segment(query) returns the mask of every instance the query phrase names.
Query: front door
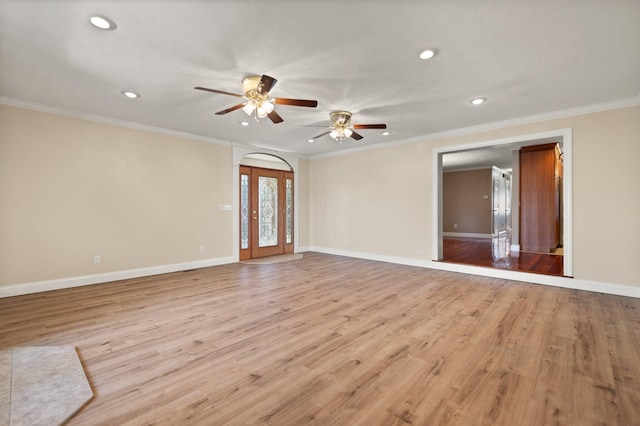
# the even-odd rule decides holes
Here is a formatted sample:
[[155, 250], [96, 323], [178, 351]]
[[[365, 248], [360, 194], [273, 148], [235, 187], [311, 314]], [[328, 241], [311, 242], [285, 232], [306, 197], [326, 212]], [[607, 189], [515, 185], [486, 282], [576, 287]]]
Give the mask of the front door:
[[293, 252], [293, 173], [289, 171], [274, 170], [255, 167], [240, 166], [240, 260], [269, 256]]

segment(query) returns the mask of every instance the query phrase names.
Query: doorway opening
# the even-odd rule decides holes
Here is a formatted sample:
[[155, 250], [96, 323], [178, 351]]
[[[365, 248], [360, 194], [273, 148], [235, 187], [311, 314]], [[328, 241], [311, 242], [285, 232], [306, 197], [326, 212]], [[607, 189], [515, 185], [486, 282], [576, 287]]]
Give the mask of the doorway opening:
[[239, 162], [239, 260], [245, 260], [290, 253], [294, 252], [294, 174], [290, 165], [281, 158], [266, 154], [247, 154]]
[[[571, 129], [560, 130], [465, 145], [434, 149], [433, 163], [434, 185], [433, 260], [515, 271], [539, 273], [549, 275], [572, 276], [572, 182], [571, 178], [572, 162], [572, 136]], [[520, 195], [520, 148], [551, 143], [557, 143], [562, 152], [562, 164], [564, 178], [558, 181], [561, 208], [559, 212], [559, 250], [545, 253], [533, 253], [528, 250], [521, 250]], [[508, 214], [511, 220], [511, 243], [508, 249], [510, 256], [505, 260], [496, 260], [492, 252], [492, 239], [494, 231], [490, 220], [486, 220], [486, 230], [466, 232], [464, 227], [444, 209], [446, 193], [445, 182], [445, 173], [457, 174], [464, 171], [477, 173], [484, 169], [489, 176], [494, 165], [512, 175], [511, 186], [511, 196]], [[486, 205], [487, 214], [489, 218], [494, 196], [491, 178], [487, 177], [486, 191], [478, 195]]]

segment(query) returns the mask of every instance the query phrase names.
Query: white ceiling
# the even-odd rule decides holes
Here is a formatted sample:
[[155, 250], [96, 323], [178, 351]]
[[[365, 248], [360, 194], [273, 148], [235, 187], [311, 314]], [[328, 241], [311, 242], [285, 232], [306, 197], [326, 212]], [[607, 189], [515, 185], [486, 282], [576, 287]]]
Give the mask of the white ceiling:
[[[550, 112], [639, 97], [640, 84], [640, 0], [439, 0], [361, 0], [339, 1], [315, 0], [217, 0], [0, 0], [0, 95], [5, 103], [33, 104], [196, 135], [216, 140], [312, 156], [346, 149], [412, 140], [432, 134]], [[280, 105], [276, 107], [285, 122], [275, 125], [267, 119], [242, 127], [239, 122], [248, 118], [240, 109], [220, 117], [213, 113], [238, 103], [239, 98], [193, 90], [198, 85], [241, 94], [241, 78], [253, 74], [267, 74], [279, 80], [270, 93], [275, 97], [317, 99], [320, 105], [314, 109]], [[363, 140], [338, 143], [327, 136], [309, 144], [306, 140], [322, 132], [332, 110], [351, 110], [354, 123], [386, 123], [392, 134], [385, 137], [377, 130], [362, 130]], [[89, 16], [102, 13], [118, 25], [114, 31], [99, 30], [89, 24]], [[418, 54], [427, 47], [437, 47], [439, 54], [429, 62], [418, 59]], [[139, 92], [143, 97], [132, 101], [121, 94], [122, 89]], [[471, 106], [468, 100], [480, 96], [489, 98], [483, 106]]]

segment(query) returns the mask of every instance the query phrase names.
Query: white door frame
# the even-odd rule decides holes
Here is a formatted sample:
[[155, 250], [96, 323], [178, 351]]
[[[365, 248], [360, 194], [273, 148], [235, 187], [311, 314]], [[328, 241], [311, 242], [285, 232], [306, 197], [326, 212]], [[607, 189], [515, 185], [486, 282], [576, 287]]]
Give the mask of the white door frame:
[[432, 180], [433, 184], [432, 191], [433, 195], [432, 250], [432, 260], [436, 261], [443, 258], [443, 197], [442, 156], [447, 153], [478, 148], [484, 148], [492, 146], [515, 144], [542, 139], [553, 138], [561, 139], [561, 144], [563, 155], [563, 213], [562, 217], [563, 223], [563, 276], [573, 276], [573, 252], [572, 175], [572, 128], [566, 128], [539, 133], [522, 135], [507, 138], [454, 146], [438, 147], [433, 149]]
[[240, 185], [239, 172], [240, 162], [247, 154], [257, 153], [269, 155], [280, 158], [288, 163], [294, 173], [294, 253], [298, 252], [299, 243], [298, 192], [298, 157], [280, 153], [276, 153], [258, 149], [233, 146], [232, 172], [233, 196], [232, 242], [233, 258], [234, 262], [239, 262], [239, 257], [240, 245], [239, 240], [240, 236], [239, 203], [240, 194], [239, 183]]

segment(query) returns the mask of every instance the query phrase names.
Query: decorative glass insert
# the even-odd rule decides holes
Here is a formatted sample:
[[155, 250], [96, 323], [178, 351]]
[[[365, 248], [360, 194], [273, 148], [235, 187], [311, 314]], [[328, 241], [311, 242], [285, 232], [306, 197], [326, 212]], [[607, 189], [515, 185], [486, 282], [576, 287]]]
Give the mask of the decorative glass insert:
[[241, 177], [240, 200], [240, 212], [241, 216], [240, 233], [240, 237], [241, 249], [249, 249], [249, 176], [242, 173]]
[[292, 231], [293, 215], [292, 217], [293, 207], [292, 205], [293, 201], [293, 197], [292, 188], [293, 184], [292, 179], [285, 179], [285, 221], [286, 225], [285, 234], [285, 244], [292, 244], [292, 237], [293, 233]]
[[258, 189], [259, 219], [258, 221], [259, 247], [276, 246], [278, 242], [278, 179], [276, 178], [259, 176], [258, 181]]

